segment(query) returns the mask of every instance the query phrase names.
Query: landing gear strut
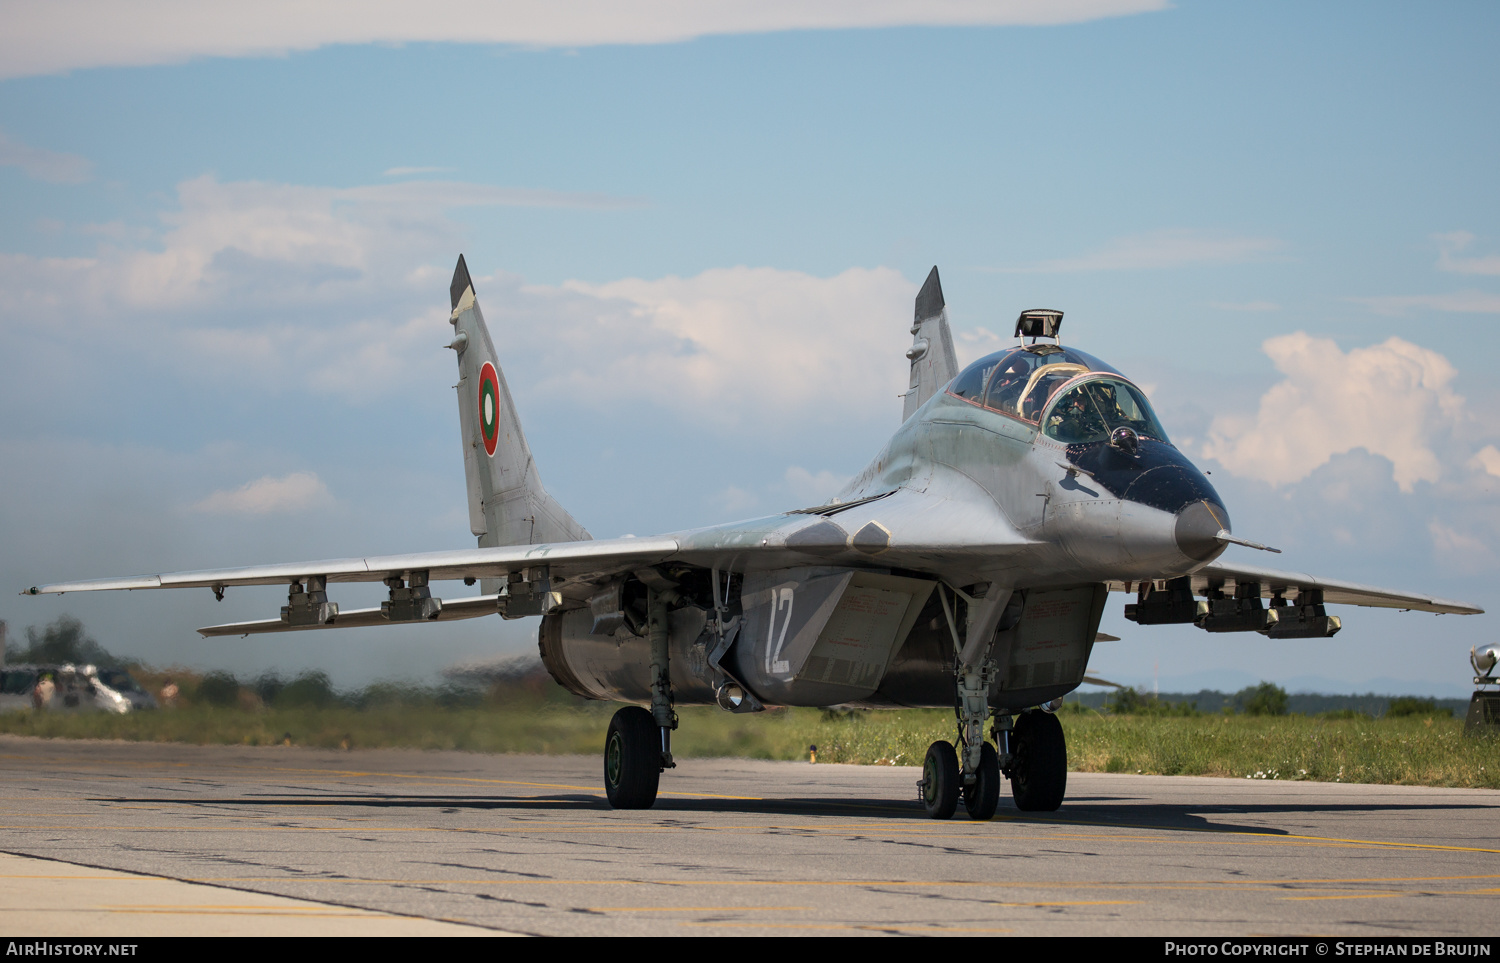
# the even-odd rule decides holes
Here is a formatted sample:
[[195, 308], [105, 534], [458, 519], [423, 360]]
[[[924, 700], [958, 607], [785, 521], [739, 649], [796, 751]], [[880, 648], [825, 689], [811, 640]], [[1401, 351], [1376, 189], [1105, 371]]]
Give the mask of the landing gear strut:
[[637, 706], [627, 706], [616, 712], [609, 726], [604, 756], [605, 793], [612, 807], [618, 809], [643, 809], [652, 807], [658, 793], [660, 774], [664, 769], [675, 767], [670, 750], [670, 733], [677, 727], [678, 718], [673, 708], [673, 694], [670, 680], [667, 611], [668, 603], [677, 597], [671, 589], [661, 591], [653, 588], [648, 591], [648, 632], [650, 643], [652, 683], [652, 704], [650, 710]]
[[[1002, 773], [1009, 780], [1017, 807], [1024, 811], [1054, 811], [1060, 807], [1066, 788], [1066, 747], [1061, 724], [1049, 711], [1029, 710], [1014, 718], [1006, 709], [993, 710], [988, 699], [1000, 667], [990, 656], [997, 630], [1014, 625], [1020, 611], [1008, 625], [1001, 625], [1002, 613], [1011, 609], [1012, 591], [991, 585], [976, 598], [954, 588], [955, 603], [952, 607], [941, 583], [937, 589], [955, 648], [957, 747], [945, 741], [932, 743], [926, 754], [919, 789], [924, 808], [932, 818], [945, 819], [954, 815], [960, 796], [971, 820], [991, 820], [998, 806]], [[954, 611], [958, 597], [966, 603], [965, 631], [961, 636]], [[985, 740], [984, 724], [993, 715], [994, 746]]]
[[956, 710], [958, 727], [957, 766], [954, 746], [946, 742], [936, 742], [927, 751], [921, 788], [923, 804], [932, 818], [946, 819], [954, 814], [960, 795], [971, 820], [991, 820], [998, 805], [1001, 773], [998, 753], [985, 739], [984, 727], [992, 712], [989, 702], [990, 691], [1000, 668], [989, 655], [1001, 613], [1013, 594], [992, 585], [985, 601], [954, 590], [967, 604], [966, 630], [961, 639], [953, 611], [940, 585], [939, 595], [955, 646]]

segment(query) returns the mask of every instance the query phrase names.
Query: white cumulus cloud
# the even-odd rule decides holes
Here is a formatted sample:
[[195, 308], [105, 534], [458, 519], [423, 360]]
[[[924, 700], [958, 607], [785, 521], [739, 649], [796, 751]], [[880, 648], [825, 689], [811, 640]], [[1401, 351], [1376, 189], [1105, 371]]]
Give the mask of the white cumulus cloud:
[[1435, 519], [1430, 521], [1428, 527], [1432, 542], [1434, 552], [1440, 559], [1452, 562], [1484, 563], [1494, 561], [1493, 553], [1486, 542], [1472, 533], [1462, 532]]
[[[607, 384], [606, 397], [629, 395], [672, 406], [695, 421], [737, 424], [759, 419], [762, 428], [796, 432], [804, 422], [873, 411], [889, 417], [898, 409], [897, 395], [904, 389], [903, 353], [914, 286], [893, 268], [851, 268], [826, 279], [795, 271], [741, 266], [711, 269], [688, 278], [627, 279], [601, 284], [570, 282], [557, 289], [529, 289], [549, 301], [549, 329], [531, 333], [532, 363], [547, 386], [576, 398], [595, 395]], [[481, 289], [481, 304], [490, 303]]]
[[90, 179], [92, 163], [81, 156], [42, 149], [24, 143], [0, 131], [0, 166], [16, 167], [33, 179], [56, 183], [79, 183]]
[[0, 254], [0, 308], [18, 308], [16, 315], [34, 317], [66, 305], [77, 316], [118, 318], [121, 312], [213, 307], [204, 320], [223, 317], [229, 301], [235, 306], [307, 305], [420, 284], [444, 290], [447, 278], [413, 270], [435, 251], [458, 253], [464, 229], [446, 213], [455, 208], [486, 206], [539, 206], [601, 209], [638, 203], [604, 195], [445, 182], [405, 182], [342, 188], [255, 182], [221, 182], [208, 175], [178, 184], [176, 208], [162, 213], [156, 246], [107, 246], [94, 258], [42, 258], [21, 254]]
[[1500, 477], [1500, 450], [1491, 444], [1480, 449], [1468, 463], [1470, 467], [1496, 477]]
[[1435, 482], [1444, 470], [1433, 446], [1435, 435], [1451, 430], [1464, 416], [1464, 400], [1450, 387], [1457, 371], [1443, 355], [1395, 337], [1376, 345], [1343, 353], [1333, 341], [1298, 332], [1269, 339], [1262, 347], [1285, 378], [1264, 394], [1255, 417], [1223, 416], [1214, 419], [1203, 452], [1235, 474], [1256, 478], [1278, 486], [1300, 481], [1337, 454], [1361, 448], [1392, 461], [1395, 481], [1402, 491], [1410, 492], [1418, 481]]
[[296, 512], [329, 505], [332, 500], [326, 486], [316, 474], [311, 472], [295, 472], [279, 478], [268, 476], [252, 481], [236, 489], [217, 491], [190, 507], [195, 511], [210, 514], [246, 514], [261, 515]]
[[[219, 181], [205, 175], [179, 184], [176, 206], [159, 215], [159, 229], [143, 239], [121, 231], [93, 257], [62, 259], [0, 253], [0, 328], [62, 345], [85, 340], [93, 353], [145, 352], [199, 383], [253, 385], [259, 393], [299, 388], [356, 402], [443, 382], [453, 358], [446, 351], [449, 277], [465, 231], [449, 210], [481, 204], [560, 204], [602, 209], [617, 202], [597, 195], [527, 191], [443, 182], [411, 182], [338, 189], [301, 185]], [[897, 417], [914, 286], [895, 269], [854, 267], [829, 277], [763, 267], [717, 267], [691, 277], [636, 278], [532, 287], [490, 265], [475, 264], [478, 293], [514, 385], [579, 402], [645, 402], [668, 406], [696, 422], [795, 434], [809, 421]]]
[[784, 479], [787, 486], [792, 492], [806, 506], [822, 505], [849, 481], [849, 476], [839, 474], [826, 470], [815, 473], [799, 466], [791, 466], [785, 472]]
[[1434, 236], [1440, 246], [1438, 268], [1446, 272], [1486, 275], [1500, 275], [1500, 255], [1470, 255], [1462, 253], [1477, 239], [1472, 233], [1460, 231]]
[[398, 0], [260, 0], [254, 3], [206, 5], [185, 0], [8, 0], [0, 40], [0, 79], [96, 67], [179, 63], [202, 57], [283, 56], [332, 44], [436, 42], [570, 48], [607, 44], [653, 44], [679, 42], [710, 35], [909, 26], [985, 26], [1066, 24], [1164, 9], [1167, 0], [824, 0], [815, 4], [794, 0], [428, 0], [420, 5]]

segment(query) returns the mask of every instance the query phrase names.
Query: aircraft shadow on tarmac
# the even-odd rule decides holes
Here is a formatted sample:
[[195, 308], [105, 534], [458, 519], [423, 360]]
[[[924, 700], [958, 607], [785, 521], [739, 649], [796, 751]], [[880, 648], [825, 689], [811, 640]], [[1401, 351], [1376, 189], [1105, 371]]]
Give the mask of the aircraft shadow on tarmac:
[[[1365, 804], [1355, 803], [1309, 805], [1228, 803], [1223, 805], [1161, 803], [1095, 796], [1072, 800], [1056, 813], [1026, 813], [1003, 805], [996, 814], [995, 822], [1208, 832], [1247, 832], [1288, 836], [1294, 832], [1263, 823], [1247, 823], [1243, 817], [1273, 820], [1276, 815], [1367, 814], [1421, 811], [1493, 809], [1497, 807], [1480, 803]], [[315, 808], [421, 809], [452, 813], [468, 810], [613, 811], [601, 792], [505, 796], [370, 795], [266, 796], [208, 796], [192, 798], [112, 797], [95, 801], [121, 804], [250, 808]], [[823, 817], [836, 816], [930, 822], [918, 801], [826, 798], [771, 798], [761, 799], [683, 798], [663, 795], [648, 813], [685, 813]], [[967, 822], [961, 813], [953, 822]]]

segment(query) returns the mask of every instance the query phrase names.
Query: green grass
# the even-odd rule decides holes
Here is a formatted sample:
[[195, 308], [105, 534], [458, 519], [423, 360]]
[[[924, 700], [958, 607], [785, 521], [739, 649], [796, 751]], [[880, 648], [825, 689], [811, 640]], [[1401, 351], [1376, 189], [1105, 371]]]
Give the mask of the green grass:
[[[1105, 715], [1087, 709], [1061, 712], [1073, 770], [1500, 788], [1500, 738], [1464, 738], [1460, 720], [1427, 717], [1367, 718]], [[55, 738], [91, 738], [200, 744], [293, 745], [332, 748], [403, 747], [501, 753], [595, 753], [600, 751], [614, 704], [567, 705], [543, 698], [526, 698], [504, 704], [446, 708], [436, 705], [306, 708], [222, 708], [199, 706], [126, 715], [13, 712], [0, 714], [0, 733]], [[681, 708], [681, 726], [672, 743], [679, 757], [727, 756], [805, 761], [809, 745], [817, 744], [819, 763], [919, 765], [927, 746], [936, 739], [954, 739], [953, 715], [941, 710], [835, 713], [802, 708], [736, 716], [713, 708]]]

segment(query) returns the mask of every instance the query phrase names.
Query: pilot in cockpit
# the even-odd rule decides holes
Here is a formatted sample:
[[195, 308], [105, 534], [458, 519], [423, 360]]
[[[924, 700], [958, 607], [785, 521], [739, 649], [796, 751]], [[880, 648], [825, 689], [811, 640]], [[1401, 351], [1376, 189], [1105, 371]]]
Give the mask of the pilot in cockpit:
[[1017, 352], [1004, 362], [1003, 367], [992, 375], [986, 403], [988, 407], [1003, 411], [1016, 412], [1020, 395], [1028, 381], [1032, 368], [1031, 360], [1022, 353]]

